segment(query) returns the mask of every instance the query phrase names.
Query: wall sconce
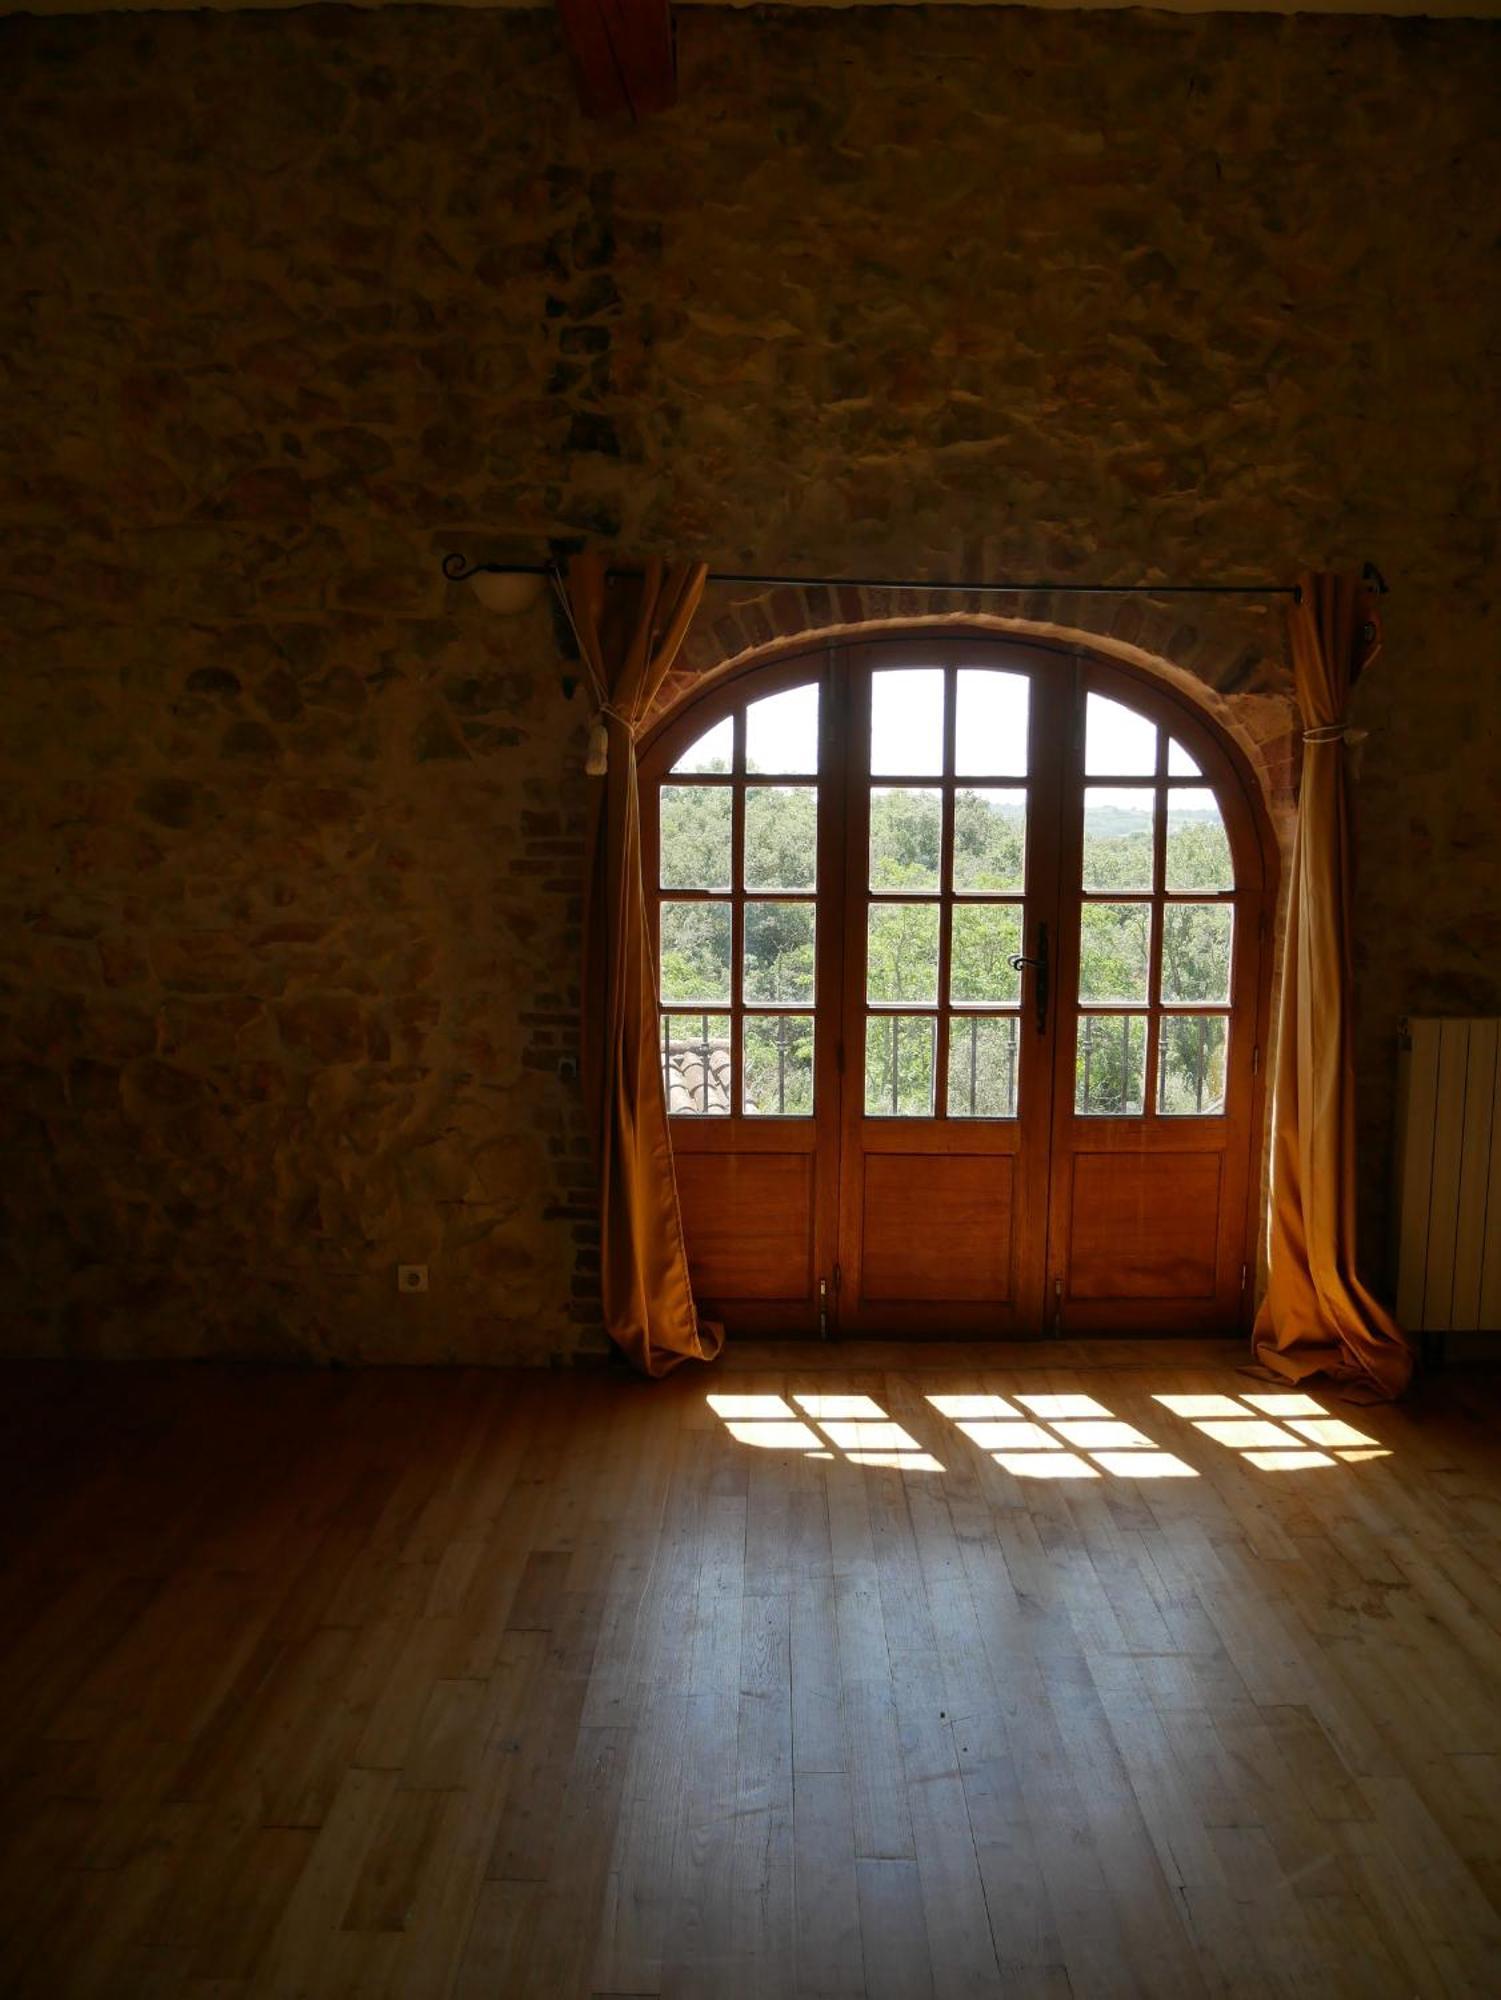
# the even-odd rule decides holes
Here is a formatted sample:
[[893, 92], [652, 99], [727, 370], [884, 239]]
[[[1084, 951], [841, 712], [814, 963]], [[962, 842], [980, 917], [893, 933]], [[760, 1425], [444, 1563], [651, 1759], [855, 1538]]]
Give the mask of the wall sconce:
[[504, 616], [519, 616], [533, 608], [542, 596], [550, 572], [542, 565], [481, 564], [469, 565], [461, 555], [451, 554], [443, 559], [443, 574], [451, 581], [469, 583], [479, 601], [489, 610]]
[[[451, 553], [442, 558], [442, 573], [450, 582], [468, 582], [481, 604], [488, 610], [507, 617], [521, 616], [532, 609], [539, 601], [550, 583], [558, 587], [560, 575], [555, 564], [469, 564], [461, 554]], [[557, 587], [552, 609], [559, 647], [565, 658], [577, 658], [576, 644], [561, 589]], [[578, 675], [564, 674], [560, 684], [565, 699], [571, 700], [579, 684]]]

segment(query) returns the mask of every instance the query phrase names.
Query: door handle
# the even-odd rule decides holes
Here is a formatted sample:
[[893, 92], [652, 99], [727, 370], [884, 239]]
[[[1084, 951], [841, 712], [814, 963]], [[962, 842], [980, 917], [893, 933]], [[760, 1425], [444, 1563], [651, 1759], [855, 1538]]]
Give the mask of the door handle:
[[1034, 955], [1014, 954], [1009, 957], [1009, 965], [1020, 974], [1026, 967], [1033, 970], [1033, 999], [1037, 1032], [1044, 1035], [1047, 1030], [1048, 1006], [1050, 994], [1048, 932], [1047, 923], [1039, 923], [1037, 930], [1037, 949]]

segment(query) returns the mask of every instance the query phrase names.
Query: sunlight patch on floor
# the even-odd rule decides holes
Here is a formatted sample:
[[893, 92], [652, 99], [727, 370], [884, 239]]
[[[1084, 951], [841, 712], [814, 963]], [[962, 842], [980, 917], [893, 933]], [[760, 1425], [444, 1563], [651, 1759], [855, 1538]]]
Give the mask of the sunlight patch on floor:
[[807, 1415], [819, 1421], [826, 1419], [885, 1420], [885, 1412], [869, 1396], [812, 1394], [797, 1392], [793, 1398], [801, 1410]]
[[1019, 1419], [1012, 1422], [986, 1420], [960, 1421], [956, 1427], [982, 1450], [1009, 1449], [1015, 1451], [1063, 1450], [1062, 1441], [1039, 1424]]
[[1246, 1392], [1243, 1397], [1156, 1394], [1153, 1399], [1215, 1442], [1237, 1451], [1246, 1463], [1262, 1471], [1298, 1471], [1335, 1466], [1339, 1461], [1358, 1463], [1391, 1455], [1388, 1449], [1341, 1418], [1330, 1415], [1315, 1399], [1303, 1392]]
[[868, 1395], [794, 1392], [795, 1410], [778, 1395], [733, 1395], [714, 1392], [705, 1399], [736, 1441], [763, 1449], [800, 1452], [810, 1459], [833, 1461], [840, 1454], [850, 1463], [905, 1471], [942, 1472], [945, 1467]]
[[1245, 1461], [1261, 1470], [1270, 1471], [1299, 1470], [1333, 1465], [1336, 1461], [1326, 1454], [1314, 1451], [1253, 1449], [1243, 1452]]
[[1018, 1477], [1036, 1479], [1095, 1479], [1100, 1476], [1099, 1471], [1074, 1453], [1060, 1450], [1056, 1453], [1021, 1453], [999, 1452], [994, 1454], [995, 1462]]
[[1019, 1393], [1015, 1399], [1036, 1416], [1050, 1420], [1059, 1419], [1109, 1418], [1112, 1413], [1092, 1398], [1082, 1394], [1039, 1394]]
[[1122, 1478], [1197, 1478], [1196, 1470], [1088, 1396], [1053, 1394], [1017, 1394], [1016, 1401], [1031, 1412], [1035, 1421], [956, 1416], [954, 1406], [1005, 1405], [1001, 1398], [929, 1395], [927, 1400], [939, 1414], [949, 1417], [971, 1442], [990, 1453], [997, 1464], [1019, 1478], [1094, 1479], [1103, 1471]]
[[[1015, 1392], [1011, 1398], [978, 1392], [927, 1394], [930, 1409], [1004, 1470], [1021, 1479], [1063, 1480], [1197, 1478], [1198, 1469], [1087, 1394]], [[795, 1392], [790, 1401], [778, 1394], [710, 1394], [706, 1401], [735, 1441], [755, 1448], [796, 1453], [817, 1460], [924, 1473], [943, 1472], [943, 1464], [868, 1394]], [[1225, 1394], [1153, 1393], [1165, 1416], [1186, 1424], [1210, 1443], [1227, 1448], [1245, 1465], [1261, 1472], [1303, 1471], [1388, 1457], [1388, 1449], [1304, 1393], [1247, 1393], [1242, 1399]]]
[[1019, 1419], [1022, 1412], [1013, 1404], [997, 1394], [944, 1394], [927, 1396], [926, 1400], [942, 1415], [951, 1419]]

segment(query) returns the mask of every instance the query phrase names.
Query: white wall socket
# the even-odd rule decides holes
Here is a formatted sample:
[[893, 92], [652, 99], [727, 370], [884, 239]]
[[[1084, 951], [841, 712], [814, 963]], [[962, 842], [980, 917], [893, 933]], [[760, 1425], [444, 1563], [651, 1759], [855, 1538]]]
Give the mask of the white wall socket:
[[406, 1264], [397, 1266], [397, 1276], [398, 1290], [404, 1293], [426, 1292], [428, 1288], [428, 1267], [424, 1264]]

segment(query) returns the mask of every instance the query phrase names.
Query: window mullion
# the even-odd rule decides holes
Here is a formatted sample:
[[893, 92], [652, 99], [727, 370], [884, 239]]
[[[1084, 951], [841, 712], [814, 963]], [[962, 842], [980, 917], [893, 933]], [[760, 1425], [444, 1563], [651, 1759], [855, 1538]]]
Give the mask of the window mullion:
[[1156, 775], [1153, 798], [1153, 888], [1151, 904], [1148, 967], [1148, 1004], [1143, 1085], [1143, 1116], [1154, 1119], [1158, 1114], [1158, 1068], [1161, 1052], [1161, 965], [1164, 941], [1164, 905], [1166, 872], [1168, 731], [1157, 728]]
[[730, 1114], [733, 1119], [744, 1115], [744, 976], [745, 896], [746, 712], [743, 705], [735, 711], [732, 768], [734, 776], [732, 795], [730, 1039]]
[[953, 867], [956, 781], [957, 667], [948, 665], [944, 677], [943, 771], [941, 779], [941, 820], [939, 874], [939, 924], [937, 982], [938, 1011], [933, 1048], [933, 1116], [947, 1118], [947, 1082], [949, 1059], [953, 907]]

